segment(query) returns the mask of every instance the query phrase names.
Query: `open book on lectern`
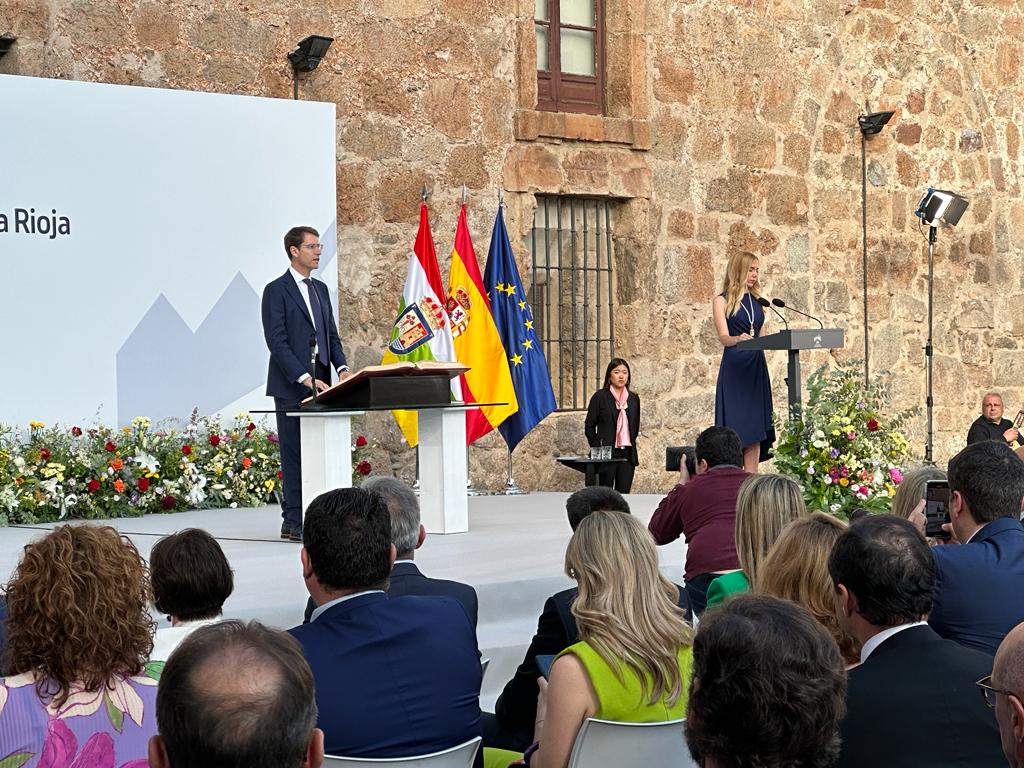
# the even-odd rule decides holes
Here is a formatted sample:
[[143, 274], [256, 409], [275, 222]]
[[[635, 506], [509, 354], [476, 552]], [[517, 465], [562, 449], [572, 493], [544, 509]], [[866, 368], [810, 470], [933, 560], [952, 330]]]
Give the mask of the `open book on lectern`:
[[[371, 379], [403, 379], [407, 381], [414, 377], [443, 377], [449, 380], [468, 371], [469, 367], [456, 362], [423, 360], [415, 362], [400, 362], [378, 365], [366, 366], [347, 378], [320, 392], [316, 400], [326, 403], [332, 403], [349, 392], [364, 388]], [[312, 395], [302, 400], [302, 406], [312, 403], [314, 399]]]

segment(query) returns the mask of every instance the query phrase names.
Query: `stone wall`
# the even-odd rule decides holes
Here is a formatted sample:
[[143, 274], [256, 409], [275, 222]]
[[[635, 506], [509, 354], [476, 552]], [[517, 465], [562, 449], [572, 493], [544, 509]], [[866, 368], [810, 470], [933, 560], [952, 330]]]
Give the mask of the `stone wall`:
[[[637, 491], [660, 491], [672, 481], [660, 470], [664, 445], [690, 441], [711, 419], [720, 348], [709, 315], [730, 251], [742, 247], [759, 253], [767, 290], [847, 330], [847, 347], [838, 358], [863, 357], [860, 210], [860, 139], [855, 120], [864, 107], [897, 111], [890, 125], [868, 143], [868, 283], [871, 371], [885, 374], [899, 405], [924, 405], [924, 344], [926, 336], [926, 244], [911, 213], [928, 183], [967, 194], [972, 204], [958, 229], [940, 232], [935, 261], [936, 457], [941, 463], [956, 451], [986, 389], [1002, 389], [1010, 416], [1024, 403], [1018, 376], [1024, 332], [1022, 246], [1024, 239], [1021, 136], [1024, 102], [1019, 43], [1024, 35], [1024, 9], [1014, 0], [954, 0], [939, 4], [913, 0], [676, 0], [672, 2], [608, 0], [606, 117], [537, 113], [532, 3], [519, 0], [388, 0], [135, 2], [131, 0], [7, 0], [0, 8], [0, 32], [19, 36], [0, 72], [289, 98], [292, 72], [284, 54], [311, 32], [337, 38], [324, 64], [301, 83], [302, 97], [338, 104], [337, 163], [342, 335], [357, 365], [377, 362], [402, 282], [405, 258], [414, 238], [420, 186], [431, 188], [432, 225], [445, 273], [461, 187], [465, 183], [478, 257], [484, 259], [499, 186], [505, 190], [509, 227], [523, 274], [530, 274], [523, 239], [530, 229], [537, 192], [615, 197], [616, 336], [620, 353], [632, 361], [644, 413]], [[551, 454], [583, 450], [582, 413], [551, 416], [517, 450], [516, 478], [525, 488], [573, 488], [580, 476], [553, 465]], [[374, 458], [408, 478], [412, 459], [388, 416], [378, 416], [364, 426], [378, 444]], [[499, 487], [504, 480], [504, 442], [491, 434], [471, 449], [472, 477], [479, 487]], [[778, 409], [785, 406], [783, 357], [770, 358]], [[925, 440], [923, 416], [912, 426], [912, 443], [920, 454]], [[817, 352], [805, 359], [805, 373], [831, 359]]]

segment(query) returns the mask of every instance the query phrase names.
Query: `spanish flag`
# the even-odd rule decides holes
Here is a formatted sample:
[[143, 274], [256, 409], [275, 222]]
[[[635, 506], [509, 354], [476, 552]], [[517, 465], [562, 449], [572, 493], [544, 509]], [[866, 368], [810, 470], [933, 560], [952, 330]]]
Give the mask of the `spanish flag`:
[[503, 405], [487, 406], [467, 411], [467, 445], [472, 443], [498, 426], [509, 416], [517, 412], [518, 404], [508, 364], [507, 355], [494, 321], [468, 228], [465, 202], [459, 215], [451, 261], [447, 306], [457, 361], [470, 368], [461, 378], [463, 399], [467, 403], [507, 403]]

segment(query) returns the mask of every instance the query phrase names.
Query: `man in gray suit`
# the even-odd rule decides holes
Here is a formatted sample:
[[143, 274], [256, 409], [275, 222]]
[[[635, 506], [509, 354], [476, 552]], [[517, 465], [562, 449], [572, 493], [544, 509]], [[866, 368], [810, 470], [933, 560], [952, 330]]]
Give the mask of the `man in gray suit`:
[[[426, 531], [422, 524], [417, 496], [404, 482], [392, 477], [377, 476], [369, 478], [362, 483], [361, 488], [382, 497], [388, 507], [391, 520], [392, 540], [397, 553], [387, 589], [388, 597], [409, 595], [420, 596], [448, 596], [458, 601], [465, 609], [475, 630], [477, 625], [478, 603], [475, 589], [470, 585], [455, 581], [430, 578], [422, 574], [414, 561], [415, 551], [421, 547], [426, 537]], [[315, 607], [310, 599], [307, 604], [303, 623], [308, 623]]]

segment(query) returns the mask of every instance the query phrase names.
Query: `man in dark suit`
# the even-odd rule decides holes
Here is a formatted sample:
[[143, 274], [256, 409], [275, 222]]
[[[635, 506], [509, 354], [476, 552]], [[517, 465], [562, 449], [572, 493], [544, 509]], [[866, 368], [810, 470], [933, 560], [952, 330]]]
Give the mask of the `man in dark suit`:
[[[265, 338], [270, 354], [266, 395], [274, 397], [283, 479], [281, 538], [302, 541], [301, 456], [300, 426], [298, 417], [286, 416], [285, 411], [297, 411], [300, 402], [314, 391], [322, 391], [330, 386], [332, 368], [343, 379], [349, 374], [326, 284], [311, 277], [311, 272], [318, 267], [322, 248], [317, 231], [311, 227], [293, 227], [284, 237], [284, 245], [291, 264], [286, 272], [265, 287], [262, 299], [262, 320]], [[311, 359], [315, 355], [315, 375], [311, 368]]]
[[999, 726], [1003, 750], [1010, 768], [1021, 768], [1024, 764], [1024, 633], [1024, 624], [1020, 624], [1009, 633], [1000, 645], [995, 657], [991, 677], [978, 683], [989, 707], [993, 709]]
[[[521, 664], [497, 700], [494, 714], [484, 713], [484, 745], [490, 747], [496, 747], [521, 752], [532, 742], [536, 715], [539, 669], [536, 656], [556, 655], [579, 640], [579, 632], [570, 608], [577, 595], [577, 588], [573, 587], [554, 594], [546, 600], [539, 618], [536, 632]], [[616, 511], [631, 514], [628, 504], [618, 491], [602, 486], [590, 486], [571, 494], [565, 504], [570, 527], [574, 532], [583, 519], [595, 510]], [[685, 608], [685, 591], [680, 588], [680, 607]]]
[[[475, 632], [477, 626], [478, 602], [475, 589], [470, 585], [455, 581], [431, 578], [422, 574], [414, 562], [414, 553], [424, 542], [427, 533], [421, 523], [419, 504], [415, 493], [402, 481], [389, 477], [370, 477], [360, 485], [364, 490], [381, 496], [387, 504], [391, 521], [392, 541], [397, 553], [386, 591], [389, 597], [397, 597], [406, 595], [423, 596], [446, 596], [454, 598], [464, 607], [470, 618]], [[303, 623], [309, 623], [315, 605], [310, 597], [307, 604]]]
[[696, 477], [691, 478], [684, 462], [680, 461], [680, 481], [660, 503], [649, 523], [649, 529], [659, 545], [670, 543], [683, 534], [687, 544], [684, 578], [690, 612], [700, 617], [706, 607], [708, 586], [719, 574], [740, 568], [735, 545], [735, 525], [736, 503], [740, 485], [752, 475], [743, 470], [743, 448], [738, 434], [728, 427], [714, 426], [702, 431], [695, 442]]
[[1004, 766], [997, 725], [974, 684], [991, 672], [991, 657], [942, 638], [924, 621], [932, 606], [935, 566], [927, 543], [911, 522], [888, 514], [858, 519], [837, 541], [829, 558], [829, 570], [836, 592], [837, 617], [842, 627], [862, 644], [861, 664], [848, 671], [847, 712], [841, 727], [842, 747], [839, 768], [885, 768], [889, 766]]
[[988, 440], [994, 440], [1004, 442], [1008, 444], [1021, 441], [1020, 433], [1010, 420], [1003, 418], [1004, 406], [1001, 395], [996, 392], [987, 392], [983, 398], [981, 415], [972, 423], [967, 436], [967, 445]]
[[932, 627], [941, 636], [993, 655], [1007, 633], [1024, 619], [1024, 531], [1019, 520], [1024, 496], [1024, 464], [1004, 442], [985, 441], [970, 445], [950, 460], [948, 468], [950, 530], [958, 544], [934, 547], [932, 551], [936, 567], [934, 604], [928, 620]]
[[412, 756], [444, 750], [480, 735], [479, 695], [482, 673], [475, 634], [465, 609], [451, 597], [388, 597], [384, 591], [395, 556], [388, 509], [382, 497], [356, 487], [325, 492], [310, 503], [305, 520], [301, 558], [306, 587], [317, 606], [310, 623], [289, 630], [302, 646], [315, 678], [319, 728], [323, 731], [326, 754], [376, 758]]

